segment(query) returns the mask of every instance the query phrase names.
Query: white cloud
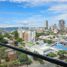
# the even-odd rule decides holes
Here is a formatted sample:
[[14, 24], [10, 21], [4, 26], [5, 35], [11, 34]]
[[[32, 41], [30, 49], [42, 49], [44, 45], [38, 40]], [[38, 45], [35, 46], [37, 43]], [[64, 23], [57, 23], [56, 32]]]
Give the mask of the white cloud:
[[[33, 26], [37, 26], [35, 27], [42, 26], [46, 26], [44, 25], [46, 20], [48, 20], [49, 24], [49, 26], [50, 26], [56, 23], [58, 24], [59, 20], [63, 19], [64, 20], [67, 22], [67, 14], [65, 12], [64, 14], [60, 14], [55, 16], [45, 17], [41, 15], [36, 15], [28, 18], [24, 20], [19, 21], [16, 23], [27, 26], [29, 25], [30, 27]], [[67, 24], [67, 23], [66, 22], [66, 24]]]
[[45, 18], [41, 15], [35, 15], [30, 17], [23, 19], [25, 20], [19, 20], [18, 19], [17, 24], [21, 24], [23, 26], [31, 26], [29, 27], [34, 26], [43, 26], [44, 24], [43, 23], [45, 22]]
[[57, 11], [61, 10], [59, 11], [66, 10], [67, 10], [67, 5], [65, 4], [58, 4], [60, 5], [51, 6], [49, 9], [50, 10]]
[[[18, 27], [25, 26], [28, 27], [26, 26], [32, 27], [36, 26], [36, 27], [45, 25], [43, 23], [45, 22], [45, 18], [41, 15], [34, 15], [33, 17], [33, 15], [30, 17], [28, 17], [22, 20], [23, 19], [14, 19], [10, 22], [9, 22], [9, 20], [4, 21], [6, 22], [0, 23], [0, 27]], [[13, 23], [11, 23], [11, 22], [15, 22]]]
[[29, 6], [30, 4], [31, 6], [34, 5], [32, 6], [43, 4], [53, 2], [57, 2], [62, 3], [60, 2], [64, 3], [62, 2], [67, 2], [67, 0], [0, 0], [1, 1], [5, 1], [16, 2], [20, 3], [25, 2], [27, 2]]
[[53, 17], [57, 20], [58, 20], [62, 19], [67, 20], [67, 14], [60, 14], [60, 15]]
[[[63, 2], [67, 2], [67, 0], [0, 0], [0, 1], [10, 1], [10, 2], [18, 2], [18, 3], [27, 2], [28, 4], [26, 6], [36, 6], [36, 5], [45, 4], [45, 3], [50, 3], [50, 2], [57, 2], [57, 3], [62, 3], [57, 5], [58, 4], [50, 6], [50, 8], [48, 9], [49, 11], [53, 11], [53, 12], [62, 12], [63, 13], [57, 16], [50, 16], [50, 17], [48, 17], [49, 22], [56, 22], [57, 20], [64, 19], [64, 20], [67, 20], [67, 12], [66, 11], [67, 11], [67, 5], [66, 4], [62, 4]], [[32, 26], [36, 24], [36, 22], [39, 24], [39, 22], [45, 22], [45, 21], [47, 18], [45, 18], [43, 16], [34, 16], [27, 19], [25, 18], [25, 20], [21, 20], [22, 21], [18, 20], [17, 24], [18, 23], [18, 26], [23, 25], [23, 24], [30, 24]], [[4, 25], [4, 26], [10, 26], [10, 25]], [[19, 24], [21, 24], [19, 25]], [[44, 11], [43, 12], [44, 12]], [[66, 13], [65, 12], [66, 12]], [[13, 26], [13, 25], [12, 25]]]
[[48, 17], [49, 20], [53, 21], [57, 21], [61, 19], [63, 19], [67, 21], [67, 13], [63, 13], [65, 14], [61, 14], [54, 16]]
[[55, 13], [58, 14], [56, 13], [61, 13], [62, 14], [67, 13], [67, 4], [59, 4], [51, 6], [50, 6], [48, 10], [50, 13], [50, 11]]
[[33, 26], [37, 27], [40, 26], [46, 26], [44, 25], [46, 20], [48, 20], [49, 24], [49, 26], [50, 26], [56, 23], [58, 24], [59, 20], [62, 19], [66, 21], [67, 23], [67, 14], [65, 12], [64, 14], [60, 14], [58, 15], [45, 18], [45, 17], [41, 15], [37, 15], [26, 18], [24, 20], [20, 19], [22, 20], [18, 19], [16, 21], [14, 18], [13, 22], [15, 20], [15, 22], [16, 23], [12, 24], [9, 22], [8, 21], [3, 24], [0, 24], [0, 27], [16, 27], [29, 26], [29, 27]]
[[33, 2], [38, 3], [49, 2], [67, 2], [67, 0], [10, 0], [8, 1], [19, 2]]

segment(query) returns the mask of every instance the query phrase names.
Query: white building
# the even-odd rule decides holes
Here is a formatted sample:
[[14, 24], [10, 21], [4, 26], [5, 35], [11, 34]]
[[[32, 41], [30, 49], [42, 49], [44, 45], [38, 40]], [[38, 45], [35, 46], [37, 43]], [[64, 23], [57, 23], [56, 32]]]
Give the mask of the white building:
[[42, 55], [46, 55], [51, 52], [55, 52], [59, 50], [59, 49], [49, 46], [47, 46], [47, 43], [45, 43], [41, 45], [35, 45], [29, 48], [28, 49], [33, 52], [35, 51]]
[[29, 39], [27, 40], [34, 42], [35, 42], [35, 35], [36, 35], [35, 31], [29, 31]]
[[46, 43], [42, 45], [35, 45], [28, 49], [33, 52], [35, 51], [42, 55], [45, 53], [43, 52], [50, 49], [50, 47], [45, 45], [47, 45], [47, 43]]

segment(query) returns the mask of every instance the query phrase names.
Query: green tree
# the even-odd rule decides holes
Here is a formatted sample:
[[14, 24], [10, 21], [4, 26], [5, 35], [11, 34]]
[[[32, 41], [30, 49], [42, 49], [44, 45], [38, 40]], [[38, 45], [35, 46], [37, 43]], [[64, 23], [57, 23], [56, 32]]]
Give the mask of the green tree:
[[63, 50], [60, 50], [56, 53], [59, 55], [63, 55], [67, 53], [67, 52]]
[[50, 53], [46, 56], [52, 57], [56, 57], [57, 55], [56, 54], [51, 52], [52, 53]]
[[6, 44], [7, 42], [4, 38], [4, 37], [1, 33], [0, 35], [0, 43], [2, 43]]
[[16, 41], [22, 43], [24, 40], [21, 38], [17, 38]]
[[63, 59], [65, 56], [63, 55], [67, 53], [67, 52], [63, 50], [60, 50], [56, 53], [59, 55], [59, 59]]
[[44, 39], [44, 43], [47, 43], [50, 44], [54, 42], [51, 40]]
[[4, 37], [10, 38], [9, 39], [13, 37], [8, 33], [6, 33], [5, 32]]
[[7, 53], [4, 51], [8, 48], [4, 47], [1, 46], [0, 49], [0, 61], [1, 63], [1, 59], [5, 59], [6, 61], [7, 57]]
[[40, 33], [36, 33], [36, 37], [38, 37], [45, 34], [44, 33], [44, 32]]
[[15, 31], [14, 31], [10, 34], [13, 34], [15, 38], [15, 39], [19, 38], [19, 35], [17, 30]]
[[31, 59], [29, 59], [27, 55], [23, 53], [19, 52], [17, 52], [17, 55], [19, 60], [21, 64], [31, 64], [32, 63]]
[[0, 63], [0, 67], [7, 67], [7, 64], [5, 63], [1, 64]]

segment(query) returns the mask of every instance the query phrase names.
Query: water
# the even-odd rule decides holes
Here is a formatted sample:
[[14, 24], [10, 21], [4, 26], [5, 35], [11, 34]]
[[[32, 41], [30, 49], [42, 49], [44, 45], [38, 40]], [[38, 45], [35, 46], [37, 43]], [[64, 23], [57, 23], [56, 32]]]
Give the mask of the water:
[[67, 50], [67, 46], [66, 48], [63, 44], [58, 43], [54, 46], [52, 46], [58, 49], [65, 50]]

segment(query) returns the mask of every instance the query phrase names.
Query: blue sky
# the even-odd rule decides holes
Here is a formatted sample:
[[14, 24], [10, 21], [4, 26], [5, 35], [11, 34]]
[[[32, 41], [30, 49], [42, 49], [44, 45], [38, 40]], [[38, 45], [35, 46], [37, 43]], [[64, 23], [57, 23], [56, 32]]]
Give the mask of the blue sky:
[[50, 26], [51, 25], [52, 25], [56, 23], [57, 24], [59, 23], [57, 22], [61, 19], [64, 19], [67, 25], [67, 0], [0, 0], [0, 27], [8, 27], [19, 26], [17, 27], [22, 26], [35, 26], [36, 27], [41, 26], [39, 27], [44, 26], [45, 26], [45, 21], [48, 20]]

